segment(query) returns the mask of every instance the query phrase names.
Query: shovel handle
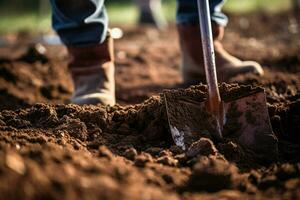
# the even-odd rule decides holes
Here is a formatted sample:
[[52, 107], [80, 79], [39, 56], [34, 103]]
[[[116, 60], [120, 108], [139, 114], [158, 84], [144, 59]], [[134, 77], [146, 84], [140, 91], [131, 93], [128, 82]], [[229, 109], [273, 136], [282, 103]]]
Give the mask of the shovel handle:
[[222, 130], [224, 119], [224, 114], [221, 108], [222, 105], [218, 87], [217, 76], [216, 70], [215, 57], [212, 32], [209, 4], [208, 0], [198, 0], [198, 9], [200, 26], [201, 34], [202, 45], [204, 60], [204, 64], [206, 77], [208, 88], [208, 96], [209, 110], [215, 118], [217, 123], [216, 124], [216, 132], [212, 133], [216, 139], [221, 140], [222, 138]]
[[210, 106], [211, 111], [215, 113], [215, 114], [219, 113], [219, 109], [221, 102], [221, 100], [218, 87], [217, 78], [215, 59], [215, 55], [214, 51], [212, 31], [209, 4], [208, 0], [198, 0], [198, 7], [200, 27], [201, 33], [202, 45], [204, 60], [204, 64], [206, 77], [208, 88], [209, 99], [208, 99]]

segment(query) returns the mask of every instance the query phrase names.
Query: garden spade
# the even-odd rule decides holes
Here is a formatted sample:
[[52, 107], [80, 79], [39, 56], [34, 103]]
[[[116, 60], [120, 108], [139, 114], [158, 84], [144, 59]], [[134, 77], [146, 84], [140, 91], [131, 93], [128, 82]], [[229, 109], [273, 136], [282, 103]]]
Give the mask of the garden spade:
[[[184, 150], [188, 150], [189, 146], [194, 142], [198, 140], [202, 137], [209, 137], [217, 141], [221, 141], [225, 138], [232, 138], [242, 146], [254, 152], [259, 156], [271, 158], [277, 155], [277, 140], [273, 133], [271, 126], [267, 108], [265, 91], [261, 88], [250, 89], [242, 94], [234, 92], [224, 95], [221, 100], [217, 79], [214, 51], [210, 16], [208, 0], [198, 0], [198, 6], [204, 63], [207, 83], [207, 94], [203, 103], [203, 98], [198, 97], [193, 93], [189, 94], [182, 91], [177, 93], [169, 91], [164, 92], [165, 101], [169, 125], [175, 143]], [[199, 97], [201, 95], [199, 89]]]

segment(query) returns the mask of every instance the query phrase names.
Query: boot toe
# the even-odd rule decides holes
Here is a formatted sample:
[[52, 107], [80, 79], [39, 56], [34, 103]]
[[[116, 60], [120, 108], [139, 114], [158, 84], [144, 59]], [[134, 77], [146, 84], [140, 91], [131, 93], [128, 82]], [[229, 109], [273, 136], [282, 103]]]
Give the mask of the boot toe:
[[254, 61], [244, 61], [243, 64], [243, 66], [248, 68], [249, 70], [249, 72], [251, 72], [257, 75], [262, 76], [264, 75], [264, 71], [261, 65], [258, 63]]
[[264, 72], [260, 64], [256, 62], [252, 61], [240, 61], [242, 62], [232, 64], [232, 63], [227, 64], [222, 66], [217, 69], [218, 77], [219, 81], [225, 82], [236, 76], [246, 74], [257, 74], [255, 75], [263, 76], [264, 74]]
[[81, 95], [83, 96], [74, 97], [71, 99], [71, 103], [79, 105], [95, 105], [100, 104], [106, 106], [114, 106], [116, 102], [114, 98], [111, 95], [98, 93], [93, 93], [95, 94]]

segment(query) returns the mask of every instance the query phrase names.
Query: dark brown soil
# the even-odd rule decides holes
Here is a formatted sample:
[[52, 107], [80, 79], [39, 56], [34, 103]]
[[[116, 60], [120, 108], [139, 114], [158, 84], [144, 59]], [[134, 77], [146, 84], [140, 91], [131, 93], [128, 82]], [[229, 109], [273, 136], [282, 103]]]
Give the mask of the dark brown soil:
[[[30, 37], [25, 40], [21, 36], [12, 46], [0, 47], [0, 199], [190, 199], [300, 199], [300, 61], [299, 57], [300, 47], [299, 39], [300, 31], [289, 13], [273, 15], [259, 14], [239, 17], [232, 15], [232, 21], [227, 30], [224, 45], [232, 53], [244, 59], [256, 60], [264, 65], [266, 73], [264, 77], [249, 75], [232, 79], [233, 83], [262, 87], [266, 90], [268, 110], [274, 133], [278, 139], [278, 159], [271, 162], [261, 162], [253, 152], [243, 147], [234, 138], [228, 138], [220, 142], [204, 137], [195, 142], [186, 154], [173, 143], [168, 124], [162, 90], [175, 88], [181, 81], [179, 71], [180, 56], [175, 27], [161, 32], [148, 28], [125, 27], [125, 38], [116, 42], [116, 66], [117, 98], [120, 105], [112, 107], [94, 106], [81, 106], [66, 104], [73, 90], [66, 67], [67, 56], [62, 46], [46, 46], [47, 53], [42, 55], [39, 46], [30, 45]], [[225, 100], [246, 91], [235, 85], [223, 85], [221, 92]], [[180, 92], [194, 92], [200, 88], [202, 92], [195, 94], [195, 98], [202, 101], [205, 97], [205, 86], [201, 85]], [[228, 97], [227, 89], [233, 92]]]

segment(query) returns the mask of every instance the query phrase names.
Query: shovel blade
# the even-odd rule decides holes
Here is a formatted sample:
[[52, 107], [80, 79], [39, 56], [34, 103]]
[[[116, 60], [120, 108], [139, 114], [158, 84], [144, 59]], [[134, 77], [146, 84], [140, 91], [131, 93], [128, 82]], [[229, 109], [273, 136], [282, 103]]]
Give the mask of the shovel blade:
[[[269, 117], [266, 101], [265, 91], [259, 91], [246, 96], [238, 97], [223, 102], [224, 120], [224, 124], [222, 133], [224, 138], [231, 138], [238, 142], [242, 146], [252, 151], [258, 155], [258, 157], [266, 157], [270, 158], [271, 155], [277, 155], [277, 140], [272, 130]], [[216, 119], [207, 110], [207, 106], [206, 102], [194, 95], [189, 96], [185, 95], [174, 95], [174, 93], [165, 92], [164, 95], [168, 119], [169, 124], [172, 136], [176, 145], [180, 146], [185, 151], [194, 142], [198, 140], [202, 137], [208, 137], [213, 139], [214, 133], [216, 130]]]

